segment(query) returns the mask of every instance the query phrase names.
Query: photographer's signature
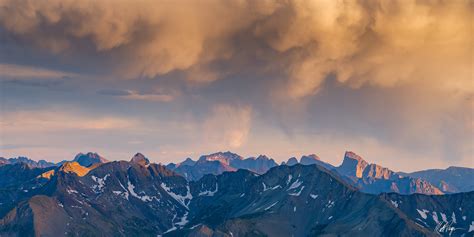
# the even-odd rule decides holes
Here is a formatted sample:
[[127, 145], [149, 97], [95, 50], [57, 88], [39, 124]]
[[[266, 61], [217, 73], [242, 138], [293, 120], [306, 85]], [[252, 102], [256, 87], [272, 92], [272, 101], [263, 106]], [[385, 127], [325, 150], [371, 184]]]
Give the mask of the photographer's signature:
[[449, 236], [451, 236], [454, 231], [458, 230], [462, 230], [462, 228], [457, 228], [453, 227], [453, 221], [444, 221], [437, 223], [437, 224], [434, 230], [438, 233], [449, 233]]

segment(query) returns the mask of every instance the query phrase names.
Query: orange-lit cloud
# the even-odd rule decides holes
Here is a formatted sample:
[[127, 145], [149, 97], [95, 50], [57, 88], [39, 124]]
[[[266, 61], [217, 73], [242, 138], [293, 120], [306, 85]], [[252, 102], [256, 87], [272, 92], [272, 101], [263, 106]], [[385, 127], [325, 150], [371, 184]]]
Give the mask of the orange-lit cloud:
[[[473, 62], [473, 3], [468, 0], [439, 1], [433, 0], [381, 0], [355, 1], [333, 0], [267, 0], [261, 1], [239, 0], [113, 1], [33, 0], [0, 0], [0, 51], [8, 53], [0, 65], [0, 88], [5, 107], [1, 112], [3, 144], [22, 143], [31, 129], [37, 135], [59, 130], [73, 130], [85, 137], [92, 131], [104, 132], [94, 140], [67, 140], [101, 148], [110, 145], [108, 153], [118, 149], [142, 149], [156, 154], [182, 156], [184, 150], [198, 154], [224, 149], [234, 149], [250, 155], [257, 153], [285, 156], [298, 152], [319, 153], [318, 149], [333, 157], [348, 148], [373, 156], [395, 158], [401, 156], [419, 159], [418, 168], [431, 159], [441, 164], [445, 161], [468, 163], [474, 151], [473, 107], [474, 103]], [[52, 105], [84, 113], [50, 113]], [[14, 112], [32, 108], [44, 113]], [[52, 80], [71, 76], [73, 80]], [[281, 129], [285, 137], [276, 139]], [[121, 135], [107, 133], [118, 129]], [[53, 143], [65, 140], [56, 138]]]
[[129, 129], [137, 126], [137, 122], [131, 119], [108, 116], [99, 116], [95, 117], [91, 116], [85, 116], [75, 113], [50, 110], [48, 111], [23, 111], [4, 113], [2, 115], [2, 119], [0, 123], [0, 130], [2, 131], [2, 135], [12, 135], [16, 133], [29, 134], [35, 134], [43, 132], [75, 131], [84, 130], [106, 130]]
[[304, 1], [217, 1], [213, 0], [199, 1], [113, 1], [52, 1], [3, 0], [0, 4], [0, 25], [10, 34], [36, 46], [69, 56], [78, 53], [77, 45], [90, 45], [97, 54], [109, 54], [111, 58], [123, 58], [116, 69], [119, 73], [134, 77], [138, 75], [151, 77], [177, 70], [186, 71], [188, 80], [209, 82], [219, 79], [220, 75], [239, 69], [227, 69], [223, 71], [209, 65], [221, 61], [261, 60], [265, 62], [265, 69], [281, 70], [282, 76], [287, 78], [287, 83], [280, 89], [285, 96], [296, 99], [316, 93], [329, 74], [336, 74], [338, 81], [356, 87], [365, 84], [384, 87], [408, 83], [434, 84], [443, 89], [472, 93], [474, 88], [470, 82], [473, 64], [471, 56], [472, 42], [472, 5], [469, 0], [451, 1], [336, 1], [332, 0]]
[[77, 76], [77, 74], [67, 72], [52, 70], [36, 67], [23, 66], [10, 64], [0, 64], [0, 79], [25, 79], [23, 80], [32, 79], [42, 78], [53, 79], [59, 79], [65, 77]]

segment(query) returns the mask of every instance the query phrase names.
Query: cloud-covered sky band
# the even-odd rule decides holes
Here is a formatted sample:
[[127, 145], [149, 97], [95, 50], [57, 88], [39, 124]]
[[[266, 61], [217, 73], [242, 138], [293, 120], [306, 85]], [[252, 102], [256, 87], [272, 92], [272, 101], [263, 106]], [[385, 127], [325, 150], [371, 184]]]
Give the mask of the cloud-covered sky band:
[[473, 166], [473, 54], [472, 4], [467, 0], [449, 1], [233, 1], [2, 1], [0, 5], [0, 32], [1, 152], [3, 156], [27, 155], [32, 157], [59, 160], [69, 158], [79, 151], [95, 150], [112, 159], [127, 159], [133, 152], [141, 151], [160, 163], [220, 150], [231, 150], [247, 155], [267, 154], [279, 160], [307, 153], [316, 153], [326, 160], [337, 164], [345, 150], [353, 150], [365, 156], [368, 160], [398, 169], [410, 170], [427, 166], [442, 167], [453, 165]]

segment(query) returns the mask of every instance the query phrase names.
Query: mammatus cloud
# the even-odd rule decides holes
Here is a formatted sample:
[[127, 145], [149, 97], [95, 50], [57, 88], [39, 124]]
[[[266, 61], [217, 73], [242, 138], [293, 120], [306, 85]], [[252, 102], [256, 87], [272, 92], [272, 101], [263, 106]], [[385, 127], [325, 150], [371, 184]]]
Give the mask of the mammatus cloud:
[[56, 1], [1, 0], [0, 5], [0, 25], [3, 29], [3, 34], [17, 38], [21, 44], [41, 48], [68, 57], [80, 57], [101, 56], [117, 65], [114, 71], [132, 77], [142, 76], [152, 77], [177, 70], [185, 72], [187, 80], [211, 82], [243, 68], [221, 67], [217, 65], [225, 62], [241, 67], [243, 62], [260, 61], [257, 73], [278, 72], [285, 82], [280, 85], [279, 90], [283, 97], [297, 99], [316, 93], [329, 75], [335, 75], [338, 81], [353, 87], [369, 84], [374, 86], [387, 87], [408, 84], [434, 85], [443, 90], [472, 93], [474, 87], [470, 84], [472, 63], [469, 48], [472, 48], [472, 18], [473, 8], [469, 0], [449, 1], [323, 1], [281, 1], [277, 0], [261, 1], [218, 1], [212, 0], [198, 1], [133, 1], [119, 0], [110, 5], [108, 1]]

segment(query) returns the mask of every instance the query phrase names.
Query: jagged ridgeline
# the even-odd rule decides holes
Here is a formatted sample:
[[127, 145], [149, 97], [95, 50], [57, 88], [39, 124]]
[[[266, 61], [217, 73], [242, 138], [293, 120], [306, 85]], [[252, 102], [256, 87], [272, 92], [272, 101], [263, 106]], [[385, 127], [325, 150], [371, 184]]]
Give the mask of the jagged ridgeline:
[[[22, 162], [0, 165], [0, 236], [250, 236], [471, 236], [474, 232], [474, 192], [438, 195], [385, 193], [377, 194], [362, 192], [363, 188], [359, 182], [365, 183], [368, 177], [386, 182], [398, 176], [390, 171], [364, 163], [352, 153], [347, 153], [343, 164], [335, 168], [313, 156], [304, 158], [291, 165], [275, 165], [264, 172], [259, 165], [251, 164], [248, 169], [234, 169], [233, 171], [203, 174], [199, 179], [188, 179], [173, 170], [186, 165], [192, 167], [201, 162], [218, 162], [232, 167], [237, 163], [249, 162], [232, 154], [218, 153], [210, 158], [201, 158], [197, 161], [188, 160], [170, 167], [152, 163], [143, 155], [138, 153], [129, 161], [118, 161], [108, 162], [95, 156], [94, 161], [81, 165], [78, 160], [62, 163], [58, 166], [33, 167]], [[349, 174], [341, 175], [355, 165], [355, 178], [351, 179]], [[260, 157], [261, 163], [266, 166], [271, 159]], [[234, 159], [221, 159], [223, 155]]]

